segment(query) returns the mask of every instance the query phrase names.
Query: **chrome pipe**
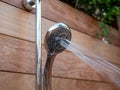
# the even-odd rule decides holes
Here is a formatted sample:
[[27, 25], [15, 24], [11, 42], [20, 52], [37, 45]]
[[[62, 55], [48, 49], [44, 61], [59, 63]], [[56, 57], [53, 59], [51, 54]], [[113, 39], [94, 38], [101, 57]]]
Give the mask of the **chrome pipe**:
[[42, 62], [41, 58], [42, 60], [41, 54], [42, 50], [41, 45], [42, 47], [41, 43], [42, 44], [41, 40], [42, 38], [41, 32], [42, 34], [41, 25], [41, 1], [39, 0], [23, 0], [23, 5], [27, 11], [31, 11], [32, 10], [36, 7], [36, 23], [35, 21], [36, 25], [35, 28], [36, 26], [36, 43], [37, 57], [37, 90], [42, 90], [42, 82], [41, 84], [42, 80], [41, 81], [42, 78], [42, 70], [41, 72], [42, 68]]
[[41, 1], [40, 0], [36, 0], [36, 41], [37, 55], [37, 90], [42, 90], [41, 84], [42, 85], [41, 81], [42, 77], [42, 70], [41, 72], [42, 68], [42, 59], [41, 54], [42, 50], [41, 46], [42, 48], [42, 36], [41, 23]]

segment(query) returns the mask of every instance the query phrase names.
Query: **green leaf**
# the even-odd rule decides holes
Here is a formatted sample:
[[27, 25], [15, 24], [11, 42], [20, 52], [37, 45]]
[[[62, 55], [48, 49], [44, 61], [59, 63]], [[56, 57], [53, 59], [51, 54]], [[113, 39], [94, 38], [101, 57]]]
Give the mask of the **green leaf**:
[[99, 33], [96, 33], [95, 36], [97, 38], [99, 38], [100, 34], [99, 36]]
[[99, 25], [100, 28], [104, 28], [106, 24], [104, 22], [100, 22]]
[[110, 30], [108, 28], [106, 29], [104, 28], [101, 33], [102, 36], [105, 36], [109, 34]]

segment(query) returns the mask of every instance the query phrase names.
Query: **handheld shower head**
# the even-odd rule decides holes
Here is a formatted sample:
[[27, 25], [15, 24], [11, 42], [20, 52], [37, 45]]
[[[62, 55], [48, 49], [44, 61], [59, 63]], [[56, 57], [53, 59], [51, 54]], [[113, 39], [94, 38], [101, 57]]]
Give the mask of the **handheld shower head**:
[[62, 46], [61, 45], [60, 43], [62, 42], [60, 41], [66, 39], [70, 41], [71, 39], [71, 31], [68, 26], [63, 23], [57, 23], [52, 26], [50, 28], [47, 33], [45, 37], [44, 44], [45, 42], [45, 47], [47, 51], [47, 57], [46, 64], [44, 70], [44, 80], [43, 78], [44, 86], [44, 90], [52, 90], [51, 85], [51, 77], [52, 67], [54, 60], [55, 56], [59, 53], [65, 50], [66, 49]]
[[68, 26], [63, 23], [57, 23], [52, 26], [50, 28], [47, 33], [45, 37], [45, 42], [44, 40], [45, 44], [45, 47], [48, 52], [53, 54], [57, 54], [63, 51], [64, 51], [65, 48], [60, 45], [61, 40], [65, 39], [70, 40], [71, 40], [71, 32]]

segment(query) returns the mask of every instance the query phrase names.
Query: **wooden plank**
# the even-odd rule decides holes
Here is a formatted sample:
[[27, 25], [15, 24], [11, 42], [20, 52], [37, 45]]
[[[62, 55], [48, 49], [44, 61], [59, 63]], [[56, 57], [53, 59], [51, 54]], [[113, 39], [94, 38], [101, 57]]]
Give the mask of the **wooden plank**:
[[[62, 2], [61, 2], [58, 0], [43, 0], [42, 3], [42, 16], [51, 20], [58, 22], [62, 22], [67, 23], [70, 27], [75, 29], [76, 30], [83, 32], [88, 35], [93, 36], [94, 36], [97, 31], [99, 31], [98, 25], [99, 23], [98, 21], [91, 17], [81, 11], [76, 10], [73, 8], [67, 5]], [[119, 46], [120, 48], [120, 33], [112, 28], [110, 29], [112, 29], [110, 37], [110, 39], [113, 45]], [[11, 4], [17, 7], [24, 9], [21, 3], [22, 3], [22, 0], [1, 0], [7, 3]], [[35, 13], [34, 9], [32, 12], [33, 13]]]
[[[81, 11], [79, 11], [67, 5], [59, 0], [43, 0], [42, 3], [42, 16], [51, 20], [58, 22], [62, 22], [67, 23], [71, 28], [75, 28], [74, 29], [84, 33], [91, 36], [95, 36], [95, 34], [97, 31], [101, 31], [100, 30], [98, 27], [99, 22], [93, 18], [89, 16]], [[112, 27], [111, 29], [110, 40], [112, 43], [112, 44], [120, 47], [120, 33], [114, 29]]]
[[35, 44], [30, 42], [25, 41], [10, 37], [4, 35], [0, 35], [0, 70], [10, 71], [17, 72], [28, 73], [32, 73], [34, 74], [36, 70], [35, 65], [36, 67], [35, 61], [36, 63], [35, 54]]
[[20, 74], [15, 73], [1, 72], [0, 73], [0, 90], [36, 90], [35, 79], [35, 75]]
[[[5, 34], [19, 38], [24, 39], [35, 42], [35, 31], [34, 27], [35, 27], [34, 19], [34, 15], [30, 13], [24, 11], [14, 7], [1, 2], [0, 3], [0, 7], [1, 5], [0, 12], [0, 24], [1, 28], [0, 29], [0, 33]], [[111, 61], [112, 62], [116, 63], [120, 63], [119, 60], [120, 56], [119, 55], [120, 51], [118, 47], [112, 46], [108, 44], [105, 44], [99, 40], [96, 39], [81, 33], [72, 29], [72, 41], [78, 45], [80, 46], [88, 49], [92, 52], [102, 57]], [[42, 18], [42, 41], [45, 41], [43, 40], [45, 35], [45, 34], [51, 25], [52, 25], [56, 22], [53, 22], [49, 20]], [[10, 11], [9, 14], [9, 15], [3, 11]], [[22, 17], [19, 17], [20, 16]], [[32, 21], [34, 22], [31, 22]]]
[[[4, 3], [2, 2], [0, 2], [0, 30], [1, 28], [0, 33], [1, 33], [5, 34], [19, 38], [26, 39], [26, 40], [35, 41], [35, 15], [25, 11], [12, 6]], [[8, 12], [10, 13], [5, 13]]]
[[[22, 9], [25, 10], [25, 9], [22, 2], [24, 0], [1, 0], [1, 1], [9, 4]], [[31, 12], [30, 10], [31, 13], [35, 13], [35, 9], [34, 8]]]
[[[84, 33], [89, 35], [94, 36], [97, 31], [99, 31], [98, 24], [100, 23], [91, 17], [80, 11], [78, 11], [67, 5], [66, 5], [58, 0], [44, 0], [42, 6], [43, 17], [50, 19], [57, 22], [63, 22], [67, 23], [70, 27], [74, 28], [79, 31], [84, 32]], [[109, 37], [111, 42], [113, 42], [114, 45], [119, 46], [120, 46], [120, 33], [112, 28], [110, 29], [112, 29], [111, 33]]]
[[[60, 53], [62, 54], [57, 55], [57, 56], [54, 61], [53, 68], [53, 72], [52, 76], [57, 76], [67, 78], [73, 78], [86, 80], [101, 81], [110, 82], [108, 81], [110, 78], [107, 79], [103, 77], [99, 74], [98, 75], [97, 71], [92, 68], [84, 62], [79, 58], [72, 54], [72, 53], [64, 51], [65, 52]], [[44, 64], [45, 64], [46, 57], [43, 56], [42, 59], [43, 57], [43, 63], [42, 61], [43, 65], [43, 69], [44, 68]], [[43, 49], [43, 54], [41, 55], [46, 55], [45, 51]], [[120, 66], [119, 64], [118, 66]]]
[[[0, 35], [0, 66], [0, 70], [24, 73], [36, 74], [36, 69], [35, 48], [35, 44], [31, 42], [25, 41], [11, 37], [3, 35]], [[52, 76], [56, 76], [61, 77], [82, 79], [86, 80], [103, 81], [107, 81], [102, 77], [93, 69], [77, 57], [71, 53], [66, 51], [64, 51], [64, 52], [58, 55], [55, 59], [55, 61], [53, 67], [53, 72]], [[42, 47], [42, 62], [43, 60], [42, 66], [43, 68], [41, 69], [44, 69], [44, 67], [46, 59], [46, 51], [43, 45]], [[66, 56], [67, 54], [67, 58]]]
[[22, 6], [22, 0], [1, 0], [1, 1], [12, 5], [16, 7], [16, 6], [23, 9], [25, 8]]
[[[9, 55], [6, 54], [0, 59], [5, 58], [6, 60], [6, 62], [2, 63], [1, 66], [2, 67], [1, 70], [5, 70], [19, 72], [33, 73], [34, 75], [35, 71], [34, 72], [35, 68], [35, 61], [34, 56], [35, 58], [35, 50], [32, 49], [35, 49], [34, 44], [30, 44], [26, 41], [20, 41], [17, 39], [14, 40], [14, 38], [7, 37], [1, 36], [1, 41], [0, 43], [4, 43], [2, 47], [10, 44], [11, 45], [11, 46], [6, 46], [8, 50], [4, 51], [1, 47], [1, 50], [0, 51], [5, 53], [9, 51], [10, 52]], [[17, 26], [15, 25], [16, 18], [18, 18], [19, 14], [24, 14], [25, 16], [29, 15], [27, 16], [33, 20], [34, 15], [32, 14], [27, 13], [24, 11], [11, 6], [4, 3], [0, 2], [0, 6], [4, 6], [0, 8], [0, 9], [2, 13], [0, 15], [0, 25], [1, 25], [0, 32], [1, 33], [5, 34], [19, 38], [28, 40], [33, 41], [35, 40], [34, 30], [30, 29], [30, 31], [28, 28], [33, 28], [34, 27], [34, 22], [30, 22], [26, 17], [19, 21]], [[106, 59], [108, 59], [112, 62], [119, 64], [120, 63], [119, 60], [120, 56], [119, 55], [120, 51], [118, 47], [112, 46], [108, 44], [105, 44], [98, 40], [81, 33], [72, 29], [72, 32], [73, 36], [72, 41], [82, 47], [87, 48], [92, 52]], [[61, 64], [66, 63], [67, 67], [66, 66], [62, 68], [60, 67], [57, 66], [53, 69], [54, 76], [57, 76], [73, 78], [79, 78], [91, 80], [96, 80], [100, 81], [101, 80], [100, 76], [98, 76], [91, 68], [90, 72], [89, 71], [85, 71], [88, 66], [85, 66], [83, 70], [83, 74], [79, 74], [82, 73], [78, 70], [83, 67], [80, 65], [86, 65], [83, 63], [84, 64], [72, 65], [73, 62], [74, 63], [73, 60], [73, 59], [76, 60], [75, 64], [79, 63], [79, 59], [75, 56], [70, 53], [70, 57], [67, 58], [66, 55], [69, 53], [67, 52], [60, 56], [64, 56], [62, 60], [64, 61], [61, 61], [61, 57], [55, 59], [61, 62]], [[55, 23], [46, 19], [42, 18], [42, 33], [43, 31], [42, 36], [43, 38], [41, 39], [44, 39], [45, 34], [48, 29], [51, 25]], [[6, 9], [12, 12], [13, 13], [11, 17], [15, 17], [10, 20], [9, 16], [7, 17], [3, 17], [7, 15], [7, 13], [4, 13], [3, 11], [7, 10]], [[23, 28], [23, 31], [17, 30], [17, 28], [22, 28], [19, 25], [23, 23], [25, 21], [30, 23], [25, 24], [27, 28]], [[14, 57], [19, 57], [17, 56], [21, 57], [21, 61], [19, 64], [20, 68], [19, 66], [16, 70], [16, 67], [12, 67], [18, 64], [17, 62], [17, 58]], [[70, 66], [77, 66], [74, 68], [72, 67], [74, 73], [72, 73], [71, 71], [67, 71], [72, 74], [70, 75], [65, 71], [70, 70]], [[44, 61], [46, 59], [45, 55], [45, 51], [43, 48], [44, 54], [43, 52], [43, 57]], [[7, 28], [4, 24], [3, 20], [1, 20], [3, 18], [4, 18], [4, 20], [7, 24]], [[72, 63], [68, 64], [67, 65], [66, 60], [69, 60], [69, 62], [72, 62]], [[15, 49], [14, 47], [16, 47], [18, 48], [18, 47], [23, 49]], [[12, 63], [12, 64], [10, 64], [11, 62], [7, 60], [13, 60]], [[24, 66], [23, 62], [26, 62], [26, 65]], [[9, 7], [5, 9], [1, 9], [5, 7]], [[91, 73], [90, 77], [87, 73]], [[17, 50], [15, 52], [11, 51], [13, 50]], [[32, 60], [30, 62], [26, 61], [28, 60]], [[27, 63], [29, 63], [31, 64], [27, 66]], [[66, 72], [62, 71], [66, 68], [68, 68], [64, 71]], [[23, 67], [27, 68], [24, 70], [23, 70], [24, 68]], [[10, 65], [11, 65], [11, 69], [10, 70]], [[58, 72], [61, 71], [61, 74]], [[55, 65], [59, 65], [59, 63]], [[11, 44], [11, 43], [13, 43], [12, 46]], [[54, 72], [54, 70], [55, 70], [57, 71]], [[0, 61], [3, 62], [3, 60]], [[12, 65], [13, 63], [15, 65]], [[31, 23], [30, 25], [28, 24]], [[6, 30], [5, 32], [3, 31]], [[8, 62], [7, 64], [5, 63]], [[14, 24], [12, 24], [13, 22]], [[32, 25], [33, 27], [31, 27]], [[26, 48], [27, 46], [27, 50]], [[6, 64], [6, 68], [5, 66]], [[58, 67], [58, 69], [56, 68]], [[13, 19], [15, 20], [12, 20]], [[4, 39], [5, 38], [7, 39]], [[25, 43], [27, 44], [24, 44]], [[24, 54], [21, 54], [22, 53]], [[72, 58], [71, 57], [72, 55]], [[92, 76], [94, 77], [91, 77]]]
[[[108, 61], [114, 62], [119, 64], [120, 58], [119, 54], [120, 52], [119, 47], [116, 47], [109, 44], [106, 44], [99, 40], [91, 37], [82, 33], [79, 32], [73, 29], [71, 29], [72, 33], [72, 42], [73, 42], [79, 46], [87, 49], [92, 53], [93, 53], [99, 56], [104, 58], [105, 59], [110, 60]], [[45, 34], [49, 28], [50, 26], [54, 24], [55, 23], [51, 21], [43, 18], [42, 21], [42, 33], [43, 31], [42, 35], [43, 39], [42, 37], [43, 40], [45, 36]]]
[[[37, 90], [35, 89], [36, 87], [35, 83], [36, 83], [35, 75], [18, 74], [17, 73], [16, 73], [0, 72], [0, 90]], [[71, 79], [55, 78], [51, 78], [53, 79], [52, 84], [52, 90], [81, 90], [79, 89], [85, 90], [89, 90], [89, 88], [92, 88], [92, 90], [120, 90], [120, 89], [119, 89], [111, 84], [105, 83], [95, 82], [89, 81], [75, 80]]]
[[[17, 39], [3, 35], [0, 35], [0, 66], [0, 70], [16, 72], [28, 73], [35, 74], [36, 72], [36, 66], [35, 61], [36, 63], [35, 54], [35, 44], [30, 42]], [[65, 77], [72, 78], [77, 78], [93, 80], [101, 80], [101, 78], [97, 73], [96, 71], [95, 71], [91, 68], [81, 61], [75, 56], [69, 52], [64, 51], [66, 52], [62, 53], [56, 57], [55, 62], [53, 68], [53, 76]], [[42, 49], [42, 53], [43, 69], [44, 67], [44, 66], [46, 58], [46, 52], [43, 46]], [[67, 54], [69, 56], [68, 59], [65, 55]], [[69, 62], [65, 62], [68, 60], [69, 60]], [[60, 57], [62, 56], [63, 58]], [[74, 58], [74, 62], [73, 60]]]
[[[0, 3], [0, 28], [1, 26], [0, 31], [0, 33], [12, 36], [23, 39], [31, 41], [33, 41], [34, 43], [35, 39], [35, 24], [34, 19], [35, 19], [33, 14], [29, 13], [14, 7], [1, 2]], [[72, 29], [72, 41], [78, 45], [83, 47], [86, 48], [90, 49], [91, 52], [93, 52], [98, 55], [102, 57], [111, 61], [111, 62], [120, 63], [119, 60], [120, 56], [119, 55], [120, 51], [119, 48], [112, 46], [108, 44], [104, 44], [104, 43], [94, 38], [88, 36], [77, 31]], [[42, 18], [42, 41], [45, 41], [43, 40], [45, 35], [45, 34], [51, 25], [53, 25], [55, 22], [50, 21], [46, 19]], [[9, 12], [9, 16], [7, 13], [3, 12], [5, 11]], [[99, 44], [99, 48], [98, 46]], [[31, 22], [32, 21], [34, 22]]]
[[[35, 76], [31, 75], [27, 76], [29, 75], [20, 75], [16, 74], [18, 75], [12, 73], [12, 75], [9, 73], [2, 73], [1, 75], [0, 73], [0, 77], [2, 75], [1, 79], [0, 80], [2, 83], [0, 85], [0, 90], [28, 90], [26, 89], [31, 90], [35, 90]], [[71, 79], [67, 80], [67, 79], [54, 78], [53, 81], [53, 90], [60, 90], [58, 89], [67, 90], [77, 90], [81, 88], [84, 90], [89, 90], [87, 89], [92, 88], [92, 90], [100, 89], [105, 90], [118, 90], [117, 88], [106, 83], [105, 84], [103, 83], [87, 81], [69, 80]], [[33, 45], [32, 48], [33, 46], [34, 48], [34, 44], [27, 43], [27, 41], [24, 41], [24, 42], [21, 40], [21, 42], [19, 42], [19, 39], [17, 43], [18, 44], [14, 43], [18, 40], [16, 39], [16, 40], [12, 42], [7, 38], [3, 38], [4, 37], [2, 34], [2, 39], [5, 40], [5, 41], [0, 41], [5, 43], [2, 44], [4, 45], [3, 46], [7, 44], [5, 42], [6, 41], [8, 46], [2, 47], [1, 49], [3, 48], [3, 52], [0, 57], [4, 55], [5, 53], [7, 58], [7, 55], [9, 56], [8, 54], [10, 54], [10, 57], [12, 56], [10, 53], [14, 54], [15, 58], [13, 57], [14, 60], [16, 60], [15, 52], [16, 53], [17, 51], [17, 55], [20, 57], [19, 61], [20, 59], [21, 61], [21, 56], [23, 59], [24, 62], [24, 55], [26, 56], [26, 52], [28, 55], [32, 55], [31, 54], [30, 48], [28, 48], [26, 49], [24, 48], [30, 45]], [[25, 69], [24, 72], [26, 72], [26, 71], [30, 73], [29, 68], [29, 67], [31, 68], [28, 64], [27, 66], [28, 61], [27, 63], [25, 62], [26, 63], [25, 67], [23, 66], [25, 65], [21, 66], [22, 63], [23, 65], [23, 62], [18, 64], [17, 64], [18, 62], [17, 61], [14, 65], [18, 66], [25, 68]], [[11, 68], [12, 65], [13, 66], [12, 68], [14, 67], [15, 71], [18, 69], [19, 69], [18, 72], [20, 72], [23, 70], [18, 67], [16, 70], [14, 66], [10, 63], [14, 63], [14, 61], [10, 62], [9, 62], [8, 66], [11, 66], [9, 67], [7, 68]], [[23, 44], [23, 43], [26, 45], [19, 48], [17, 47], [16, 46]], [[18, 53], [20, 54], [19, 52], [21, 51], [22, 49], [22, 55], [18, 55]], [[59, 84], [62, 83], [64, 83], [65, 87], [62, 87], [64, 86]], [[78, 64], [75, 62], [71, 62], [73, 61], [69, 62], [72, 64], [74, 63]], [[5, 65], [5, 62], [4, 65], [2, 63], [2, 67], [6, 66]], [[68, 54], [68, 52], [64, 53], [64, 55]], [[27, 61], [28, 60], [30, 59], [25, 57]], [[13, 44], [15, 44], [15, 48], [13, 45]], [[26, 39], [27, 38], [22, 38], [22, 39]], [[25, 53], [24, 54], [24, 49], [25, 49]], [[30, 51], [30, 54], [27, 53]], [[36, 69], [32, 68], [34, 69], [33, 72], [34, 74], [34, 70]], [[59, 60], [60, 56], [59, 58], [56, 60]], [[85, 64], [85, 68], [86, 70], [86, 66]], [[20, 38], [19, 35], [18, 38]], [[7, 59], [9, 60], [9, 59], [8, 57]], [[59, 63], [56, 64], [59, 65]], [[82, 68], [84, 66], [83, 64]], [[88, 69], [90, 68], [88, 67], [87, 67]], [[56, 69], [58, 70], [57, 72], [60, 70]], [[71, 86], [71, 87], [69, 86], [70, 84]], [[29, 77], [31, 76], [32, 76], [33, 77]], [[62, 54], [61, 56], [63, 56]], [[34, 63], [34, 61], [32, 62]], [[36, 65], [32, 65], [34, 66]], [[92, 70], [91, 68], [90, 70]], [[29, 80], [29, 84], [28, 82]], [[61, 82], [59, 83], [57, 82]], [[79, 82], [79, 86], [78, 84]], [[34, 53], [35, 55], [35, 52]], [[71, 56], [71, 53], [70, 54]], [[22, 56], [23, 55], [23, 58]], [[74, 57], [73, 58], [74, 60]], [[66, 59], [65, 60], [66, 62]], [[92, 72], [93, 74], [93, 71]], [[62, 74], [61, 75], [62, 77]], [[83, 75], [84, 77], [84, 74]], [[73, 76], [74, 78], [74, 75]], [[64, 88], [66, 89], [63, 89]]]
[[[57, 56], [54, 61], [53, 68], [52, 76], [62, 77], [66, 78], [81, 79], [87, 80], [102, 81], [108, 81], [104, 79], [106, 78], [101, 77], [97, 72], [81, 60], [71, 53], [69, 52], [64, 51], [64, 52], [58, 55]], [[46, 61], [46, 56], [43, 55], [46, 55], [46, 51], [43, 50], [42, 58], [43, 58], [42, 60], [43, 66], [42, 65], [43, 69]], [[66, 56], [67, 54], [67, 58]]]
[[103, 83], [96, 82], [86, 81], [75, 80], [67, 79], [57, 78], [53, 78], [53, 80], [52, 84], [53, 90], [91, 90], [89, 89], [94, 90], [120, 90], [120, 89], [115, 86], [111, 85], [113, 84]]
[[[58, 21], [60, 22], [64, 22], [71, 26], [73, 28], [77, 30], [80, 30], [85, 33], [86, 32], [88, 31], [88, 34], [92, 33], [93, 35], [94, 33], [94, 31], [99, 29], [97, 28], [99, 27], [95, 27], [98, 25], [98, 22], [91, 17], [90, 17], [82, 12], [78, 13], [78, 11], [69, 6], [62, 2], [58, 0], [45, 0], [41, 3], [43, 3], [42, 6], [42, 11], [43, 15], [42, 13], [43, 17], [45, 17], [51, 19], [58, 22]], [[89, 27], [89, 32], [88, 30]]]

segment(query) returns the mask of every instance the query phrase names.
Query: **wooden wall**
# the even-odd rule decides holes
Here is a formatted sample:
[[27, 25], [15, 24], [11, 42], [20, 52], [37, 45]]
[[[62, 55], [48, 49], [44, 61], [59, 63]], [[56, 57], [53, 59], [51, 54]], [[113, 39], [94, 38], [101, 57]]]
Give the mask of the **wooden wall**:
[[[29, 12], [25, 11], [22, 5], [22, 0], [1, 0], [0, 3], [0, 90], [35, 90], [36, 74], [36, 62], [35, 55], [36, 57], [35, 44], [35, 11]], [[61, 2], [57, 0], [53, 0], [57, 3], [53, 3], [52, 0], [42, 0], [42, 59], [43, 63], [42, 64], [44, 69], [44, 66], [46, 58], [46, 52], [44, 46], [44, 42], [43, 42], [45, 34], [51, 25], [55, 24], [57, 22], [64, 22], [71, 26], [72, 32], [72, 42], [73, 42], [80, 46], [88, 49], [92, 52], [108, 60], [114, 64], [120, 66], [120, 49], [118, 41], [119, 39], [119, 34], [115, 35], [118, 44], [115, 46], [116, 45], [106, 44], [99, 40], [92, 37], [91, 38], [91, 33], [95, 31], [91, 31], [87, 33], [86, 34], [88, 28], [91, 30], [95, 30], [98, 23], [99, 22], [95, 20], [82, 12], [79, 14], [83, 17], [78, 21], [75, 16], [76, 16], [76, 11], [72, 8]], [[52, 84], [53, 90], [89, 90], [91, 87], [91, 90], [120, 90], [115, 85], [111, 84], [93, 69], [77, 57], [70, 52], [68, 51], [64, 51], [64, 52], [58, 55], [55, 59], [54, 65], [53, 65]], [[70, 10], [72, 10], [74, 14], [70, 14]], [[83, 34], [81, 30], [87, 30]], [[62, 13], [61, 9], [62, 9], [65, 8]], [[78, 23], [82, 23], [79, 26]], [[74, 22], [77, 20], [77, 23]], [[87, 25], [88, 27], [84, 26]], [[79, 18], [78, 15], [77, 18]], [[55, 8], [57, 9], [52, 9]], [[64, 18], [63, 16], [64, 13]]]

